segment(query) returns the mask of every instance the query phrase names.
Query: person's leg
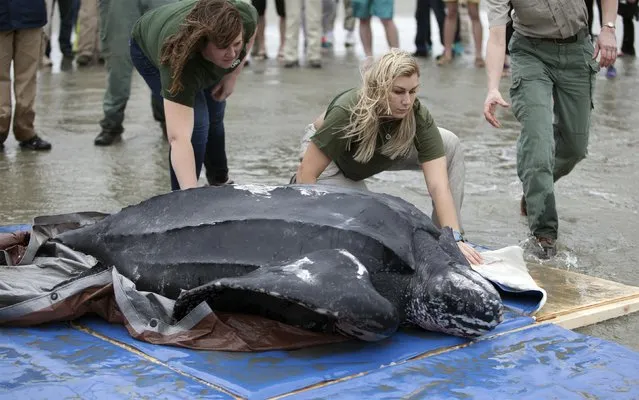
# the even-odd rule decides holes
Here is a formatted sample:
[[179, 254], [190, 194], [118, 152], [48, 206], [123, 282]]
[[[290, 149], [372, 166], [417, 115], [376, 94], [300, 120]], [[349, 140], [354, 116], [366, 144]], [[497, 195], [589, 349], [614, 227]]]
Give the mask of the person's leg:
[[13, 129], [16, 140], [20, 142], [21, 147], [36, 150], [47, 150], [51, 148], [50, 144], [44, 141], [37, 136], [34, 128], [35, 112], [34, 108], [37, 88], [37, 73], [41, 51], [42, 32], [41, 28], [17, 30], [14, 37], [14, 81], [15, 109], [13, 121]]
[[353, 32], [355, 27], [356, 22], [356, 18], [354, 17], [353, 12], [352, 0], [343, 0], [344, 16], [343, 29], [348, 32]]
[[257, 25], [255, 41], [254, 46], [252, 53], [253, 56], [257, 56], [262, 59], [266, 58], [265, 31], [266, 17], [265, 19], [266, 4], [266, 0], [251, 0], [252, 5], [255, 7], [258, 13], [258, 21]]
[[317, 0], [305, 0], [306, 43], [307, 42], [306, 57], [308, 65], [314, 68], [321, 67], [322, 28], [322, 3]]
[[286, 37], [284, 49], [284, 55], [285, 67], [295, 67], [299, 65], [299, 37], [301, 18], [301, 6], [302, 0], [285, 0], [286, 20]]
[[98, 50], [95, 46], [96, 42], [95, 38], [98, 34], [99, 19], [98, 18], [98, 0], [82, 0], [78, 17], [78, 23], [79, 27], [78, 32], [78, 38], [77, 51], [78, 55], [76, 61], [80, 65], [88, 65], [93, 59]]
[[64, 57], [73, 59], [74, 55], [71, 42], [71, 36], [73, 29], [73, 0], [57, 0], [59, 8], [60, 18], [60, 25], [58, 41], [59, 43], [60, 49]]
[[554, 121], [555, 159], [553, 172], [554, 182], [571, 172], [578, 162], [586, 157], [589, 135], [591, 110], [593, 106], [593, 96], [596, 78], [599, 68], [597, 62], [592, 59], [594, 48], [589, 38], [582, 43], [565, 46], [568, 62], [571, 68], [565, 68], [556, 72], [553, 94], [554, 104]]
[[438, 65], [444, 65], [450, 63], [453, 57], [453, 44], [458, 16], [458, 4], [456, 0], [446, 2], [446, 10], [447, 10], [444, 28], [444, 52], [438, 61]]
[[623, 23], [623, 37], [622, 41], [621, 52], [625, 55], [635, 56], [634, 39], [635, 34], [634, 27], [634, 21], [632, 17], [624, 17], [622, 21]]
[[[519, 178], [522, 182], [530, 230], [532, 234], [538, 238], [547, 238], [553, 240], [557, 239], [558, 220], [555, 202], [553, 179], [554, 159], [554, 147], [552, 99], [553, 85], [549, 72], [559, 57], [551, 51], [557, 47], [551, 44], [540, 45], [515, 33], [511, 41], [512, 83], [510, 94], [514, 114], [523, 127], [517, 143], [517, 169]], [[555, 62], [549, 62], [554, 56]]]
[[486, 66], [483, 59], [482, 44], [482, 25], [480, 20], [479, 11], [479, 3], [472, 2], [468, 2], [468, 13], [472, 24], [472, 28], [473, 36], [475, 47], [475, 66], [480, 68]]
[[0, 147], [2, 147], [8, 136], [12, 118], [12, 92], [11, 88], [12, 84], [11, 71], [11, 67], [15, 49], [14, 46], [14, 36], [17, 34], [16, 31], [0, 31]]
[[[341, 171], [334, 162], [331, 161], [327, 167], [317, 179], [318, 184], [352, 188], [362, 190], [367, 190], [367, 187], [364, 181], [355, 181], [345, 177]], [[311, 138], [317, 131], [312, 123], [306, 126], [300, 144], [299, 160], [302, 160], [308, 146]], [[290, 182], [291, 183], [296, 183], [296, 176], [294, 175]]]
[[399, 37], [397, 28], [393, 20], [394, 8], [394, 0], [373, 0], [372, 9], [372, 14], [379, 18], [385, 30], [387, 42], [390, 48], [399, 48]]
[[435, 16], [438, 26], [440, 37], [440, 42], [443, 47], [445, 40], [444, 36], [445, 34], [445, 29], [446, 9], [443, 0], [428, 0], [431, 8]]
[[279, 23], [280, 43], [278, 51], [278, 59], [283, 59], [284, 55], [285, 42], [286, 34], [286, 17], [284, 0], [275, 0], [276, 10], [277, 14], [279, 17]]
[[432, 45], [431, 41], [430, 18], [430, 0], [417, 0], [416, 5], [415, 15], [417, 30], [416, 28], [415, 44], [416, 50], [413, 56], [420, 57], [428, 57]]
[[321, 22], [322, 28], [322, 47], [332, 47], [334, 39], [334, 35], [333, 33], [335, 24], [336, 14], [336, 4], [335, 0], [322, 0]]
[[119, 139], [123, 131], [124, 112], [130, 95], [131, 81], [133, 67], [129, 51], [129, 45], [130, 33], [135, 22], [139, 16], [138, 4], [129, 0], [100, 0], [100, 15], [102, 47], [106, 63], [106, 84], [103, 105], [104, 116], [100, 122], [101, 132], [95, 139], [95, 145], [111, 145], [114, 141]]
[[361, 43], [366, 57], [372, 56], [372, 41], [371, 18], [370, 0], [358, 0], [352, 2], [353, 16], [359, 20], [359, 31]]
[[208, 138], [206, 144], [206, 150], [204, 160], [204, 164], [206, 171], [206, 177], [209, 184], [216, 186], [228, 183], [229, 179], [227, 158], [225, 148], [225, 131], [224, 120], [226, 101], [219, 102], [212, 98], [210, 90], [205, 90], [204, 93], [207, 106], [209, 119]]

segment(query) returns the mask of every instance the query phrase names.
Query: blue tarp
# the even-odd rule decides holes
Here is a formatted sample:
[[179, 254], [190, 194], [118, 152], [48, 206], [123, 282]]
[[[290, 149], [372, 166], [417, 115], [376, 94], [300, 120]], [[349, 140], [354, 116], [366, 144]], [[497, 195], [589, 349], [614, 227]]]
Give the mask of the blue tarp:
[[141, 356], [88, 334], [71, 328], [64, 324], [52, 324], [44, 327], [27, 329], [15, 328], [0, 328], [0, 398], [16, 400], [35, 399], [65, 399], [69, 398], [88, 399], [143, 398], [159, 399], [174, 398], [193, 398], [223, 399], [232, 397], [190, 377], [186, 377], [168, 368], [147, 360]]
[[616, 399], [639, 399], [639, 354], [617, 344], [575, 333], [553, 325], [544, 325], [486, 340], [461, 349], [378, 370], [369, 374], [290, 397], [297, 399], [391, 399], [406, 398], [451, 399], [455, 398], [470, 399]]
[[[33, 328], [0, 328], [0, 398], [15, 399], [72, 398], [94, 399], [137, 398], [229, 398], [228, 393], [239, 397], [264, 398], [296, 392], [294, 398], [396, 398], [408, 396], [416, 398], [586, 398], [639, 399], [639, 354], [616, 344], [578, 334], [553, 326], [534, 326], [534, 319], [520, 315], [532, 305], [526, 298], [516, 299], [509, 298], [505, 302], [509, 308], [505, 322], [488, 336], [473, 342], [450, 336], [418, 331], [401, 331], [389, 339], [378, 343], [350, 342], [322, 346], [293, 351], [275, 351], [256, 353], [238, 353], [194, 350], [150, 344], [133, 339], [123, 327], [94, 318], [82, 318], [77, 324], [88, 329], [79, 330], [62, 323]], [[424, 353], [439, 353], [419, 359]], [[324, 387], [307, 388], [326, 382]], [[5, 231], [16, 231], [15, 225]]]

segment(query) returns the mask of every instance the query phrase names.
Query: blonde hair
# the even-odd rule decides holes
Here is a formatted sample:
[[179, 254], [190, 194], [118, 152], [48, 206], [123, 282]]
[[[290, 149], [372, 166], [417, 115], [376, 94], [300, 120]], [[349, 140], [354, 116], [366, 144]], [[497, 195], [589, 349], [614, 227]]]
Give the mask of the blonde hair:
[[[347, 146], [349, 150], [352, 143], [358, 143], [358, 148], [354, 156], [355, 162], [366, 163], [373, 157], [376, 147], [381, 118], [392, 114], [389, 97], [396, 79], [400, 77], [409, 77], [420, 73], [419, 67], [416, 61], [408, 52], [397, 49], [392, 49], [363, 70], [363, 83], [358, 92], [358, 102], [350, 109], [351, 115], [349, 124], [345, 128], [345, 133], [343, 138], [347, 139]], [[393, 134], [390, 140], [381, 147], [381, 153], [391, 159], [408, 155], [412, 147], [416, 129], [416, 120], [412, 110], [400, 121], [399, 126]]]

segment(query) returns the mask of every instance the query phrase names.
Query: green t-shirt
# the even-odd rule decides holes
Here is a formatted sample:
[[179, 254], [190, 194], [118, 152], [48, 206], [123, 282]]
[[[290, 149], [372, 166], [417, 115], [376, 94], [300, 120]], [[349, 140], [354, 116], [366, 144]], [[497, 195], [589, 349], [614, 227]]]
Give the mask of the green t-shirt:
[[243, 33], [244, 46], [239, 56], [231, 68], [225, 69], [218, 66], [207, 60], [198, 52], [193, 54], [184, 67], [181, 78], [184, 89], [172, 96], [169, 92], [172, 82], [171, 68], [167, 65], [160, 64], [162, 46], [170, 36], [176, 33], [188, 14], [197, 2], [197, 0], [183, 0], [156, 8], [144, 14], [135, 24], [132, 31], [132, 37], [152, 63], [159, 69], [162, 87], [162, 96], [167, 99], [193, 108], [196, 93], [202, 90], [213, 86], [219, 82], [223, 76], [233, 71], [246, 55], [246, 46], [256, 29], [258, 15], [256, 9], [249, 3], [239, 0], [227, 0], [237, 7], [243, 19]]
[[[386, 141], [386, 134], [392, 134], [399, 124], [400, 120], [389, 120], [381, 123], [377, 138], [377, 145], [373, 157], [366, 163], [361, 163], [354, 160], [354, 156], [358, 148], [357, 143], [352, 142], [349, 150], [347, 145], [348, 141], [344, 137], [344, 128], [350, 123], [351, 109], [358, 101], [358, 90], [350, 89], [336, 97], [328, 106], [322, 127], [316, 133], [311, 139], [340, 169], [347, 178], [357, 181], [362, 180], [388, 169], [394, 164], [399, 162], [401, 158], [391, 159], [381, 153], [381, 148]], [[416, 129], [414, 143], [418, 153], [418, 161], [422, 163], [442, 157], [445, 153], [442, 139], [438, 129], [429, 111], [420, 104], [419, 100], [415, 100], [413, 108], [416, 121]]]

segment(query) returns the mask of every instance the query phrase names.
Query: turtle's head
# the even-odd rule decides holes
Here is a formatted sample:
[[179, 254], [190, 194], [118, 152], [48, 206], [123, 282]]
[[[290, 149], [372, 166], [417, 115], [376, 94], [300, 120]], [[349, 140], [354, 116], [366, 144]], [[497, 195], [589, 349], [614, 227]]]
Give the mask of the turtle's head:
[[422, 231], [415, 233], [415, 275], [409, 287], [409, 300], [407, 304], [407, 315], [410, 321], [424, 329], [464, 337], [474, 337], [482, 335], [496, 327], [502, 320], [503, 304], [497, 291], [488, 281], [468, 266], [462, 256], [453, 253], [459, 251], [450, 231], [443, 231], [438, 239], [427, 232]]

